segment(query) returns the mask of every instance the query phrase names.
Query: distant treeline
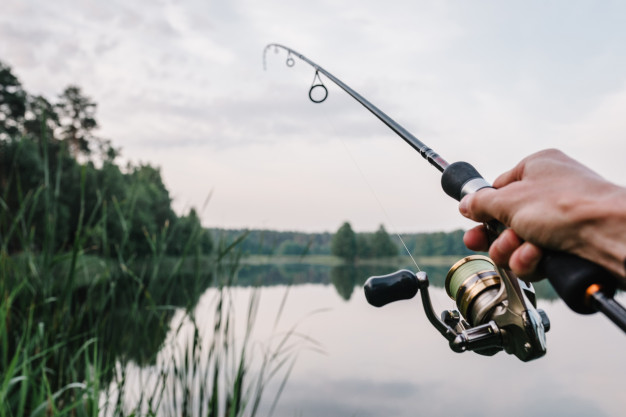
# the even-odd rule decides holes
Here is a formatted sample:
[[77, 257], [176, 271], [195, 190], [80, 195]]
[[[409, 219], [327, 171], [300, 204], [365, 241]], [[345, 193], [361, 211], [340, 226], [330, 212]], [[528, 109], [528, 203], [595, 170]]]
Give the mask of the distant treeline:
[[[210, 229], [214, 241], [223, 240], [227, 242], [232, 242], [244, 235], [248, 236], [238, 245], [244, 255], [333, 255], [332, 246], [333, 238], [339, 232], [307, 233], [287, 231], [228, 229]], [[460, 229], [448, 232], [404, 233], [400, 235], [413, 256], [432, 256], [455, 255], [462, 256], [473, 253], [465, 247], [462, 240], [464, 231]], [[371, 246], [364, 242], [373, 242], [376, 234], [385, 230], [382, 226], [377, 232], [361, 233], [355, 233], [356, 243], [356, 258], [366, 259], [374, 257]], [[393, 252], [389, 256], [403, 255], [407, 253], [396, 234], [392, 234], [387, 236], [393, 244]]]
[[210, 229], [214, 241], [218, 241], [233, 242], [243, 236], [247, 236], [238, 246], [244, 255], [302, 255], [306, 254], [325, 255], [330, 255], [331, 251], [330, 246], [333, 234], [327, 232], [321, 233], [308, 233], [285, 231], [261, 230], [231, 229], [221, 229], [216, 228]]

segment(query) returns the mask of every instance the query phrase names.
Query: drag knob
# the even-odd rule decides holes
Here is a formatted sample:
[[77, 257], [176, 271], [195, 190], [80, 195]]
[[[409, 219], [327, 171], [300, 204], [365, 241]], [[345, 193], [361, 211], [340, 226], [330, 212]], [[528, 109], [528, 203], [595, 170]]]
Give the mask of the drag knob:
[[391, 302], [405, 299], [409, 299], [415, 296], [418, 291], [418, 283], [416, 275], [412, 272], [408, 270], [401, 270], [384, 276], [374, 276], [369, 278], [364, 285], [365, 296], [370, 305], [381, 307]]

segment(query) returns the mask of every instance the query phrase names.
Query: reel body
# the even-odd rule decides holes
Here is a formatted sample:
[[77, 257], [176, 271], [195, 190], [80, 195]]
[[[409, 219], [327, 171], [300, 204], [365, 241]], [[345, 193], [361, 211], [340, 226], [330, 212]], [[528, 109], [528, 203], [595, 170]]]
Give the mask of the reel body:
[[472, 255], [459, 260], [450, 270], [447, 275], [445, 285], [446, 292], [455, 302], [458, 310], [445, 310], [438, 318], [433, 309], [428, 290], [429, 283], [427, 273], [422, 271], [416, 274], [407, 270], [401, 270], [388, 275], [369, 278], [364, 287], [366, 298], [370, 304], [379, 307], [394, 301], [412, 298], [420, 289], [424, 310], [429, 321], [449, 342], [451, 349], [457, 352], [472, 351], [489, 357], [502, 350], [514, 355], [524, 362], [543, 356], [546, 352], [545, 332], [549, 330], [549, 320], [544, 311], [536, 309], [536, 298], [533, 286], [519, 279], [509, 271], [499, 268], [487, 257], [480, 255]]

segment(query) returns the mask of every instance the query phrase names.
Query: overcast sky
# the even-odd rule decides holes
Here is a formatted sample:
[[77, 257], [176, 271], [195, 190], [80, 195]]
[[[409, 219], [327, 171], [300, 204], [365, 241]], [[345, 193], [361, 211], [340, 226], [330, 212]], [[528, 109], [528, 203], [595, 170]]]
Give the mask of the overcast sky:
[[548, 147], [559, 147], [617, 183], [626, 184], [626, 3], [618, 1], [445, 1], [301, 0], [157, 1], [2, 0], [0, 19], [0, 59], [11, 66], [29, 92], [55, 98], [69, 83], [78, 84], [98, 105], [99, 135], [111, 139], [122, 151], [123, 160], [158, 164], [179, 213], [198, 207], [205, 226], [334, 232], [346, 219], [359, 231], [375, 230], [381, 222], [394, 232], [448, 230], [471, 225], [457, 213], [457, 204], [440, 190], [438, 172], [362, 107], [328, 81], [329, 99], [321, 105], [309, 102], [307, 94], [315, 72], [302, 61], [287, 69], [285, 52], [267, 54], [267, 70], [263, 72], [262, 53], [266, 43], [277, 42], [290, 46], [326, 68], [407, 128], [449, 161], [465, 160], [475, 165], [489, 181], [530, 153]]

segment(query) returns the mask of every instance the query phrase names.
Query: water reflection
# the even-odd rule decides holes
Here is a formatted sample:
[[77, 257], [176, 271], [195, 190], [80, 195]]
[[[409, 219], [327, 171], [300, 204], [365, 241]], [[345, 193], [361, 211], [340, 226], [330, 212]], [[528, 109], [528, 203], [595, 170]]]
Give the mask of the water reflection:
[[[170, 322], [177, 309], [194, 310], [201, 295], [211, 285], [211, 276], [207, 274], [176, 274], [170, 279], [160, 276], [137, 281], [128, 277], [120, 277], [114, 281], [85, 289], [77, 289], [76, 300], [91, 311], [83, 317], [97, 317], [97, 339], [101, 345], [98, 349], [106, 355], [105, 363], [113, 363], [117, 360], [122, 363], [132, 362], [141, 366], [153, 365], [170, 329]], [[90, 320], [83, 320], [80, 330], [85, 333], [95, 324]], [[97, 299], [106, 301], [98, 304]]]
[[[391, 266], [386, 264], [377, 265], [373, 264], [364, 265], [346, 264], [336, 266], [312, 265], [301, 263], [294, 264], [278, 264], [244, 265], [238, 273], [236, 285], [251, 286], [295, 285], [308, 284], [332, 284], [339, 295], [346, 301], [350, 300], [356, 287], [358, 292], [369, 276], [384, 275], [399, 269], [413, 269], [408, 265]], [[434, 265], [424, 269], [428, 273], [430, 285], [439, 288], [443, 288], [449, 267], [444, 265]], [[557, 295], [547, 282], [539, 282], [534, 285], [538, 298], [547, 299], [556, 299]]]
[[[537, 286], [540, 304], [550, 315], [553, 327], [548, 336], [548, 355], [538, 361], [524, 364], [505, 354], [484, 358], [470, 353], [461, 355], [450, 352], [446, 342], [426, 321], [418, 300], [399, 302], [377, 309], [366, 304], [361, 288], [368, 276], [385, 274], [410, 265], [339, 265], [269, 264], [265, 265], [244, 265], [238, 272], [232, 296], [236, 314], [245, 317], [252, 287], [263, 287], [257, 322], [259, 339], [271, 337], [286, 285], [291, 287], [282, 315], [296, 321], [321, 308], [330, 308], [330, 312], [307, 318], [298, 328], [298, 332], [319, 341], [328, 355], [306, 352], [301, 354], [286, 386], [275, 416], [357, 415], [364, 416], [412, 416], [418, 414], [433, 416], [456, 414], [500, 417], [504, 413], [514, 416], [531, 415], [619, 415], [625, 406], [621, 391], [621, 376], [626, 370], [626, 361], [623, 357], [623, 336], [602, 316], [585, 317], [572, 314], [560, 301], [550, 302], [556, 296], [543, 282]], [[202, 274], [180, 273], [168, 279], [143, 273], [140, 280], [125, 275], [87, 287], [78, 287], [73, 295], [77, 318], [76, 333], [86, 333], [93, 323], [89, 318], [97, 317], [98, 350], [110, 361], [115, 359], [124, 364], [132, 362], [148, 369], [153, 365], [171, 329], [170, 323], [177, 312], [195, 310], [195, 316], [209, 324], [215, 308], [208, 265]], [[430, 266], [426, 269], [431, 280], [433, 304], [437, 310], [454, 307], [442, 288], [448, 266]], [[102, 384], [109, 384], [112, 375], [104, 371]], [[286, 324], [285, 332], [292, 329], [293, 321]]]
[[[115, 362], [125, 364], [131, 362], [143, 366], [153, 365], [170, 329], [170, 323], [177, 309], [193, 310], [201, 296], [210, 285], [212, 275], [203, 269], [196, 273], [180, 270], [174, 273], [170, 267], [157, 274], [153, 264], [148, 270], [138, 263], [132, 271], [105, 264], [94, 268], [89, 259], [79, 258], [73, 285], [68, 285], [62, 280], [64, 264], [60, 262], [55, 272], [62, 278], [47, 285], [32, 283], [15, 292], [11, 301], [11, 311], [15, 318], [7, 324], [6, 332], [3, 336], [6, 357], [13, 357], [22, 343], [23, 321], [27, 319], [42, 331], [30, 341], [36, 354], [43, 350], [46, 355], [35, 355], [30, 359], [34, 364], [45, 363], [45, 367], [55, 370], [54, 378], [49, 378], [50, 392], [56, 392], [70, 382], [88, 380], [90, 369], [84, 366], [82, 354], [94, 362], [102, 385], [107, 385], [112, 379]], [[15, 279], [9, 275], [6, 279]]]
[[[559, 300], [547, 282], [536, 283], [539, 307], [546, 310], [552, 321], [552, 330], [547, 334], [548, 350], [547, 356], [526, 364], [502, 352], [490, 358], [470, 353], [458, 354], [451, 351], [444, 340], [423, 316], [419, 300], [402, 301], [377, 309], [367, 305], [360, 287], [369, 276], [393, 272], [394, 266], [348, 266], [328, 267], [304, 265], [283, 266], [248, 266], [242, 271], [249, 281], [272, 285], [262, 290], [265, 307], [279, 304], [280, 285], [309, 284], [292, 288], [284, 313], [291, 317], [304, 317], [321, 307], [330, 308], [329, 313], [308, 319], [299, 331], [317, 339], [323, 346], [328, 355], [302, 354], [286, 387], [275, 416], [341, 416], [348, 415], [371, 416], [443, 416], [454, 415], [494, 417], [509, 416], [624, 416], [626, 402], [623, 397], [622, 377], [626, 369], [623, 334], [602, 315], [583, 316], [574, 314]], [[426, 268], [430, 278], [433, 303], [437, 310], [453, 307], [453, 303], [442, 288], [448, 266]], [[259, 320], [272, 316], [268, 309]]]
[[[290, 317], [303, 317], [321, 306], [330, 308], [330, 312], [307, 319], [298, 330], [315, 338], [323, 345], [327, 355], [302, 354], [282, 397], [276, 416], [358, 415], [363, 416], [445, 416], [452, 415], [475, 416], [618, 416], [623, 414], [626, 403], [623, 399], [621, 381], [626, 367], [623, 336], [617, 328], [600, 315], [582, 316], [573, 313], [560, 301], [540, 300], [540, 307], [546, 309], [553, 322], [553, 328], [548, 335], [548, 355], [535, 361], [524, 363], [502, 352], [490, 358], [470, 353], [458, 354], [451, 351], [447, 343], [423, 317], [419, 301], [413, 300], [394, 303], [379, 309], [369, 306], [360, 292], [355, 290], [347, 303], [331, 285], [310, 285], [292, 288], [285, 310]], [[450, 300], [441, 288], [432, 288], [433, 302], [437, 308], [449, 307]], [[266, 306], [272, 305], [281, 293], [279, 286], [262, 290]], [[271, 317], [269, 306], [266, 312]]]
[[[116, 279], [87, 288], [78, 288], [75, 293], [76, 305], [81, 305], [83, 310], [76, 334], [87, 333], [94, 324], [91, 318], [97, 317], [97, 339], [100, 344], [99, 350], [104, 354], [104, 363], [111, 363], [116, 360], [123, 364], [131, 362], [143, 367], [153, 365], [170, 329], [170, 323], [176, 309], [194, 310], [201, 296], [212, 283], [208, 265], [201, 274], [182, 271], [169, 278], [164, 274], [151, 277], [144, 273], [144, 279], [138, 281], [122, 274]], [[264, 287], [311, 284], [331, 286], [343, 301], [347, 302], [354, 298], [362, 300], [362, 286], [367, 278], [374, 275], [382, 275], [393, 271], [395, 267], [387, 265], [344, 265], [334, 266], [298, 264], [268, 264], [264, 265], [243, 265], [234, 281], [237, 286], [260, 286]], [[427, 270], [432, 287], [442, 287], [448, 270], [447, 266], [430, 266]], [[555, 295], [550, 286], [539, 283], [537, 291], [540, 298], [554, 299]], [[111, 373], [103, 373], [103, 383], [110, 383]]]
[[349, 264], [347, 265], [341, 265], [332, 268], [330, 272], [330, 279], [338, 294], [345, 300], [349, 300], [356, 284], [357, 284], [358, 275], [357, 268], [353, 265]]

